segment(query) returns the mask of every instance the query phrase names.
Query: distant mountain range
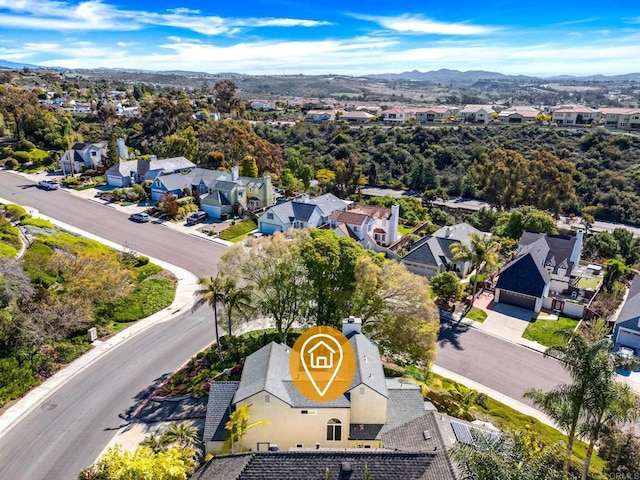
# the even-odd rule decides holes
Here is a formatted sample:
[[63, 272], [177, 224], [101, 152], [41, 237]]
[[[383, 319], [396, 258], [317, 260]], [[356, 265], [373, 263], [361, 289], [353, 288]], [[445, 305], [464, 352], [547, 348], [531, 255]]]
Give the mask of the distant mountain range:
[[578, 76], [567, 75], [547, 77], [538, 77], [519, 75], [507, 75], [496, 72], [477, 70], [463, 71], [447, 69], [440, 69], [440, 70], [421, 72], [416, 70], [399, 73], [389, 73], [365, 75], [368, 78], [376, 78], [388, 80], [409, 81], [417, 81], [437, 83], [471, 83], [483, 80], [538, 80], [561, 81], [640, 81], [640, 73], [634, 73], [608, 76], [604, 75]]
[[[416, 70], [399, 73], [389, 73], [364, 75], [360, 77], [398, 81], [415, 81], [437, 83], [472, 83], [484, 80], [503, 80], [520, 81], [533, 80], [560, 81], [640, 81], [640, 73], [633, 73], [621, 75], [613, 75], [609, 76], [600, 74], [588, 76], [580, 76], [566, 75], [546, 77], [538, 77], [519, 75], [508, 75], [496, 72], [477, 70], [462, 71], [449, 69], [440, 69], [424, 72]], [[211, 74], [203, 72], [181, 71], [153, 71], [141, 69], [109, 68], [98, 68], [94, 69], [84, 69], [80, 71], [106, 71], [130, 73], [151, 73], [167, 75], [198, 76], [228, 76], [249, 77], [252, 75], [245, 75], [234, 73], [223, 73]], [[45, 67], [33, 64], [14, 62], [0, 59], [0, 68], [16, 69], [27, 68], [37, 69], [48, 68], [59, 70], [68, 70], [61, 67]]]

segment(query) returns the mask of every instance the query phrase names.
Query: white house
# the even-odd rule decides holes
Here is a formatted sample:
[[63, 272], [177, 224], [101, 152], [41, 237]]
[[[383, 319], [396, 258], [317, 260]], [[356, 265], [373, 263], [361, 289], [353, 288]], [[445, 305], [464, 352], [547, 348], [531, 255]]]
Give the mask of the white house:
[[341, 114], [338, 118], [339, 121], [350, 123], [359, 124], [369, 123], [373, 117], [375, 116], [365, 111], [359, 111], [346, 111]]
[[446, 106], [433, 106], [429, 107], [424, 107], [416, 109], [416, 120], [420, 123], [442, 123], [449, 119], [454, 113], [450, 107]]
[[332, 194], [327, 194], [311, 199], [308, 195], [304, 195], [298, 199], [282, 203], [268, 208], [258, 221], [259, 231], [264, 234], [272, 234], [276, 232], [283, 232], [293, 228], [316, 228], [328, 223], [333, 213], [338, 210], [345, 211], [349, 203], [338, 198]]
[[66, 151], [62, 156], [60, 160], [61, 167], [64, 174], [79, 173], [87, 169], [92, 169], [94, 170], [103, 165], [103, 157], [106, 156], [107, 145], [104, 141], [96, 144], [86, 143], [77, 143], [73, 145], [71, 149]]
[[560, 105], [562, 106], [555, 107], [552, 112], [552, 121], [560, 125], [572, 125], [595, 124], [599, 123], [602, 115], [598, 109], [593, 108], [582, 105]]
[[324, 124], [328, 123], [334, 119], [336, 114], [335, 110], [309, 110], [306, 115], [304, 121], [307, 123], [320, 124]]
[[604, 123], [606, 127], [625, 129], [640, 129], [640, 109], [636, 108], [601, 108], [600, 111], [605, 116]]
[[489, 123], [493, 119], [493, 115], [495, 111], [492, 105], [478, 105], [468, 104], [464, 108], [457, 113], [460, 119], [467, 122], [478, 123]]
[[276, 110], [276, 105], [274, 101], [272, 101], [261, 99], [256, 99], [248, 101], [249, 107], [254, 110], [267, 111], [272, 111]]
[[386, 123], [401, 124], [406, 122], [410, 118], [410, 114], [404, 110], [399, 108], [393, 108], [382, 111], [380, 115], [381, 120]]
[[535, 122], [537, 116], [541, 111], [531, 106], [513, 106], [503, 110], [498, 113], [498, 120], [504, 124], [519, 124]]
[[350, 237], [357, 241], [365, 248], [377, 251], [382, 251], [381, 247], [387, 247], [397, 241], [399, 237], [398, 231], [399, 205], [394, 205], [390, 208], [367, 205], [355, 205], [346, 211], [334, 211], [331, 217], [331, 227], [338, 235]]

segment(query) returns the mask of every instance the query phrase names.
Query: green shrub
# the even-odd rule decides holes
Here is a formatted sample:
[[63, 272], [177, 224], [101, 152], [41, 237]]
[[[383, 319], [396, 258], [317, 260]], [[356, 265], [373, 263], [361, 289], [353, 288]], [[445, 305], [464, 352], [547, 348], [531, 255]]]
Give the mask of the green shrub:
[[50, 222], [46, 220], [42, 219], [37, 219], [32, 217], [28, 217], [23, 219], [21, 223], [24, 225], [28, 225], [43, 228], [55, 229], [55, 226]]
[[149, 257], [144, 256], [140, 256], [136, 258], [135, 265], [133, 266], [138, 267], [144, 266], [148, 264], [150, 260]]
[[14, 151], [24, 151], [28, 152], [37, 147], [31, 142], [27, 140], [21, 140], [14, 145]]
[[65, 186], [78, 186], [82, 183], [79, 178], [70, 176], [62, 180], [62, 184]]
[[12, 154], [12, 157], [16, 160], [21, 164], [24, 164], [31, 161], [32, 160], [30, 154], [27, 152], [21, 151], [17, 151]]
[[56, 278], [54, 273], [45, 269], [49, 259], [53, 254], [53, 249], [48, 246], [40, 240], [35, 240], [25, 252], [23, 266], [32, 283], [48, 287], [56, 282]]
[[0, 257], [14, 257], [16, 256], [18, 252], [16, 248], [12, 246], [5, 243], [0, 243]]
[[136, 276], [138, 282], [141, 282], [150, 277], [159, 273], [163, 270], [162, 267], [152, 263], [148, 263], [148, 264], [137, 266], [134, 269]]
[[0, 358], [0, 394], [0, 408], [8, 402], [19, 398], [39, 383], [32, 370], [28, 364], [23, 364], [13, 357]]
[[192, 196], [187, 196], [177, 199], [177, 201], [178, 205], [183, 206], [196, 203], [195, 202], [195, 198]]
[[19, 163], [16, 159], [12, 158], [9, 158], [5, 163], [5, 167], [11, 170], [14, 170], [18, 168], [19, 164]]
[[220, 232], [219, 238], [226, 240], [230, 240], [239, 236], [249, 233], [257, 228], [257, 224], [252, 219], [248, 219], [237, 223]]
[[14, 204], [9, 204], [5, 206], [6, 216], [12, 220], [16, 221], [24, 219], [27, 215], [27, 211], [21, 206]]
[[137, 286], [131, 294], [124, 298], [118, 299], [110, 305], [106, 305], [100, 308], [100, 313], [103, 318], [118, 322], [130, 322], [135, 321], [153, 314], [169, 306], [173, 302], [176, 287], [172, 281], [168, 279], [149, 279]]

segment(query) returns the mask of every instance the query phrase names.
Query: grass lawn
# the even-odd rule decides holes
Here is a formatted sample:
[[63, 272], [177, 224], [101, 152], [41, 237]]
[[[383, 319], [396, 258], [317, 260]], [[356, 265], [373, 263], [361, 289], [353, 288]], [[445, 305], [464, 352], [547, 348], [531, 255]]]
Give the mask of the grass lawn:
[[595, 290], [597, 287], [599, 283], [601, 278], [599, 277], [592, 277], [588, 278], [584, 277], [580, 277], [577, 282], [577, 286], [580, 288], [589, 289]]
[[483, 310], [480, 309], [476, 307], [473, 307], [470, 311], [466, 316], [466, 317], [471, 319], [477, 322], [481, 323], [485, 321], [487, 317], [487, 313]]
[[[488, 421], [503, 431], [526, 432], [535, 436], [536, 440], [548, 446], [561, 442], [566, 442], [566, 437], [562, 432], [512, 408], [490, 397], [486, 397], [485, 401], [477, 403], [467, 410], [471, 412], [475, 418]], [[464, 398], [472, 390], [454, 381], [431, 373], [428, 384], [429, 390], [428, 399], [434, 403], [440, 411], [450, 414], [443, 406], [446, 402], [441, 405], [437, 405], [439, 399], [445, 400], [450, 392], [456, 391], [461, 393]], [[576, 439], [574, 446], [573, 463], [577, 465], [582, 463], [586, 455], [586, 444]], [[590, 470], [591, 474], [601, 474], [604, 468], [605, 462], [594, 452]], [[420, 375], [416, 378], [415, 372], [411, 372], [407, 367], [406, 373], [420, 381]]]
[[[256, 222], [250, 219], [248, 219], [235, 223], [237, 224], [231, 226], [220, 232], [219, 237], [221, 239], [234, 242], [237, 242], [245, 238], [248, 233], [258, 228]], [[244, 238], [237, 239], [237, 237], [242, 237]]]
[[574, 330], [579, 321], [568, 317], [561, 316], [556, 320], [536, 320], [528, 325], [523, 335], [524, 338], [534, 341], [546, 346], [551, 346], [566, 343], [562, 336], [556, 334], [556, 331], [560, 329], [569, 329]]
[[404, 236], [412, 232], [415, 228], [416, 227], [407, 226], [403, 225], [399, 225], [398, 228], [399, 233]]

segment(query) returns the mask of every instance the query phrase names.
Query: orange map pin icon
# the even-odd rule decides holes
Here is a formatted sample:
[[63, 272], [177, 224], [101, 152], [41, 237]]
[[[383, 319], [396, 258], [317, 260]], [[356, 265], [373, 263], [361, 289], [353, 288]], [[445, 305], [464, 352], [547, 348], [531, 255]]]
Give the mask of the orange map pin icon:
[[297, 388], [303, 395], [311, 400], [319, 402], [328, 402], [334, 400], [344, 394], [351, 384], [355, 371], [356, 361], [354, 352], [350, 342], [342, 333], [332, 327], [313, 327], [302, 334], [294, 344], [290, 357], [290, 371], [292, 380]]

